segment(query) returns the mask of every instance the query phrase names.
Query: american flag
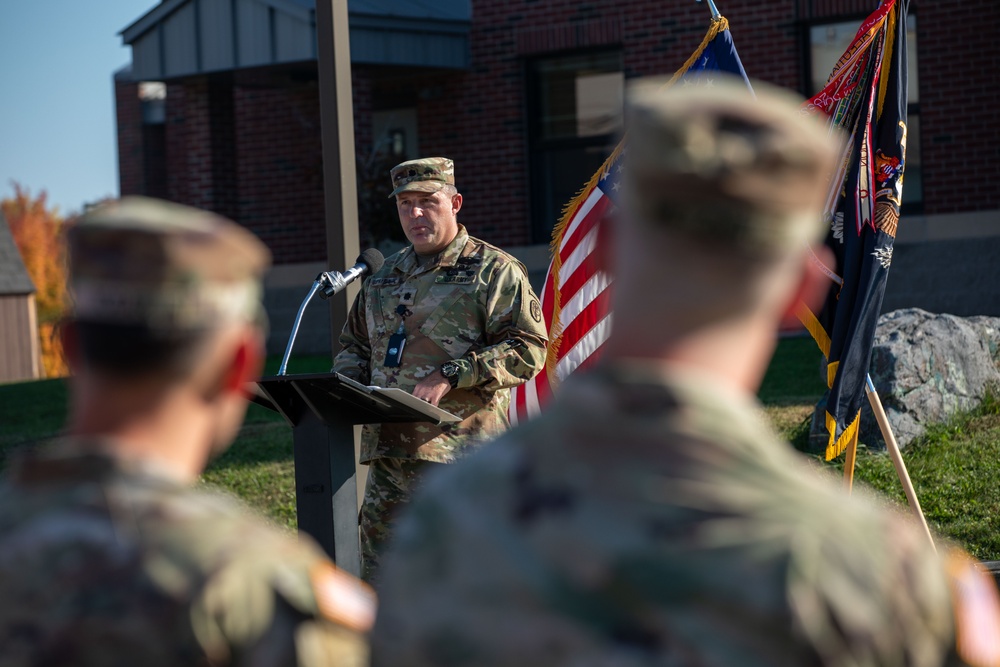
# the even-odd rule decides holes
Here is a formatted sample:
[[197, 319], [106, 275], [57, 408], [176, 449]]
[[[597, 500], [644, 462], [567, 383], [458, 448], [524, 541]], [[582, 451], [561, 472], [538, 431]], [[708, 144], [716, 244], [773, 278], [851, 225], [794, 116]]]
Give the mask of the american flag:
[[532, 380], [512, 390], [512, 398], [509, 413], [512, 425], [536, 415], [549, 398], [555, 385], [571, 373], [595, 363], [610, 331], [611, 315], [608, 302], [611, 279], [600, 267], [596, 253], [599, 223], [611, 208], [619, 186], [622, 152], [620, 145], [571, 205], [573, 209], [559, 230], [553, 245], [553, 260], [549, 268], [541, 297], [543, 315], [549, 326], [550, 346], [546, 368]]
[[[549, 330], [550, 344], [546, 368], [533, 379], [513, 389], [509, 413], [511, 424], [515, 425], [536, 415], [545, 405], [560, 381], [572, 373], [595, 364], [610, 332], [612, 320], [609, 304], [611, 277], [602, 270], [596, 252], [599, 224], [614, 206], [626, 151], [623, 141], [612, 153], [581, 191], [567, 206], [553, 234], [553, 255], [541, 296], [543, 314]], [[666, 85], [684, 79], [684, 85], [711, 85], [710, 72], [722, 71], [741, 76], [746, 82], [746, 75], [735, 49], [725, 17], [714, 18], [701, 45]]]

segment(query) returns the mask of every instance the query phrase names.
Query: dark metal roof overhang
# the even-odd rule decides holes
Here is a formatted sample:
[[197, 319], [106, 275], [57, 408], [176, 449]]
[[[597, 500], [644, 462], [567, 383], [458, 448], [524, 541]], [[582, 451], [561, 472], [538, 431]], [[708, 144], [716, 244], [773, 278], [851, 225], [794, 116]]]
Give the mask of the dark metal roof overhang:
[[[313, 0], [165, 0], [120, 32], [125, 44], [132, 46], [131, 79], [135, 81], [157, 81], [257, 67], [316, 60], [315, 6]], [[449, 0], [446, 10], [440, 10], [440, 4], [413, 0], [349, 0], [351, 62], [358, 64], [454, 69], [467, 69], [469, 65], [468, 35], [471, 23], [471, 5], [469, 0]]]
[[7, 222], [0, 211], [0, 296], [28, 295], [36, 293], [35, 287], [28, 273]]

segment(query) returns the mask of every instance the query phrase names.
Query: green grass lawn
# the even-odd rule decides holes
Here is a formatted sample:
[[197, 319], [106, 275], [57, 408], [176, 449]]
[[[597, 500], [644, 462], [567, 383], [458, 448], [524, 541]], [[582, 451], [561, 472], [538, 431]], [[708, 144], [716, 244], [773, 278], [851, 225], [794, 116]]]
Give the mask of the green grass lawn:
[[[1000, 560], [1000, 397], [990, 394], [976, 411], [955, 416], [948, 423], [937, 425], [903, 451], [904, 461], [925, 516], [934, 531], [961, 544], [974, 556], [983, 560]], [[782, 339], [758, 393], [773, 424], [790, 441], [800, 449], [805, 449], [812, 410], [825, 388], [820, 373], [821, 354], [810, 337]], [[889, 502], [905, 508], [907, 501], [891, 459], [884, 450], [870, 450], [860, 443], [854, 475], [855, 484], [874, 488]], [[822, 463], [833, 474], [842, 477], [843, 457], [831, 463]]]
[[[1000, 560], [1000, 398], [989, 396], [980, 408], [936, 427], [904, 451], [904, 458], [928, 521], [935, 531], [960, 543], [976, 557], [985, 560]], [[291, 430], [277, 414], [251, 404], [242, 432], [232, 447], [204, 473], [203, 483], [216, 485], [238, 495], [282, 526], [295, 527], [295, 509]], [[810, 338], [782, 339], [759, 393], [769, 418], [784, 436], [801, 448], [807, 438], [811, 409], [825, 389], [820, 376], [820, 353]], [[65, 412], [66, 388], [63, 380], [50, 380], [0, 386], [0, 466], [10, 450], [59, 434]], [[905, 497], [889, 456], [860, 447], [854, 482], [876, 488], [888, 502], [905, 506]], [[288, 368], [293, 373], [321, 372], [329, 369], [329, 357], [294, 358]], [[823, 464], [832, 475], [840, 475], [841, 462]], [[265, 375], [275, 373], [279, 359], [270, 359]]]

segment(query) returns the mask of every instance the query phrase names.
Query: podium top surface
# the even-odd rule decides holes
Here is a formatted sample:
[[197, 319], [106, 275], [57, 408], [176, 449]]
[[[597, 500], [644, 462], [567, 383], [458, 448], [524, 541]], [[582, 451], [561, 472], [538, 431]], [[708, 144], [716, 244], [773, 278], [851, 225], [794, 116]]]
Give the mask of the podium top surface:
[[314, 373], [263, 377], [257, 384], [267, 401], [255, 399], [257, 403], [280, 412], [292, 426], [296, 425], [306, 411], [312, 411], [326, 424], [360, 424], [412, 422], [451, 423], [461, 421], [460, 417], [430, 404], [400, 389], [366, 386], [337, 373]]

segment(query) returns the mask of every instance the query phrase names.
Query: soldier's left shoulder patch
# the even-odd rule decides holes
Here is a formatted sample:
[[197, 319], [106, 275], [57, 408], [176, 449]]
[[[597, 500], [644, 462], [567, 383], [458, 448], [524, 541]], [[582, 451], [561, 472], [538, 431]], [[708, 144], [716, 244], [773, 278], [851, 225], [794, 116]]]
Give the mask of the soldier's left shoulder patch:
[[311, 569], [310, 576], [319, 612], [324, 617], [338, 624], [362, 633], [369, 632], [374, 622], [377, 602], [375, 593], [371, 587], [339, 569], [328, 561], [320, 561]]
[[993, 580], [980, 564], [963, 552], [957, 550], [947, 555], [946, 568], [953, 600], [956, 634], [956, 649], [959, 656], [972, 667], [1000, 667], [1000, 595]]
[[533, 298], [530, 304], [530, 312], [533, 319], [538, 323], [542, 323], [542, 312], [539, 301]]

